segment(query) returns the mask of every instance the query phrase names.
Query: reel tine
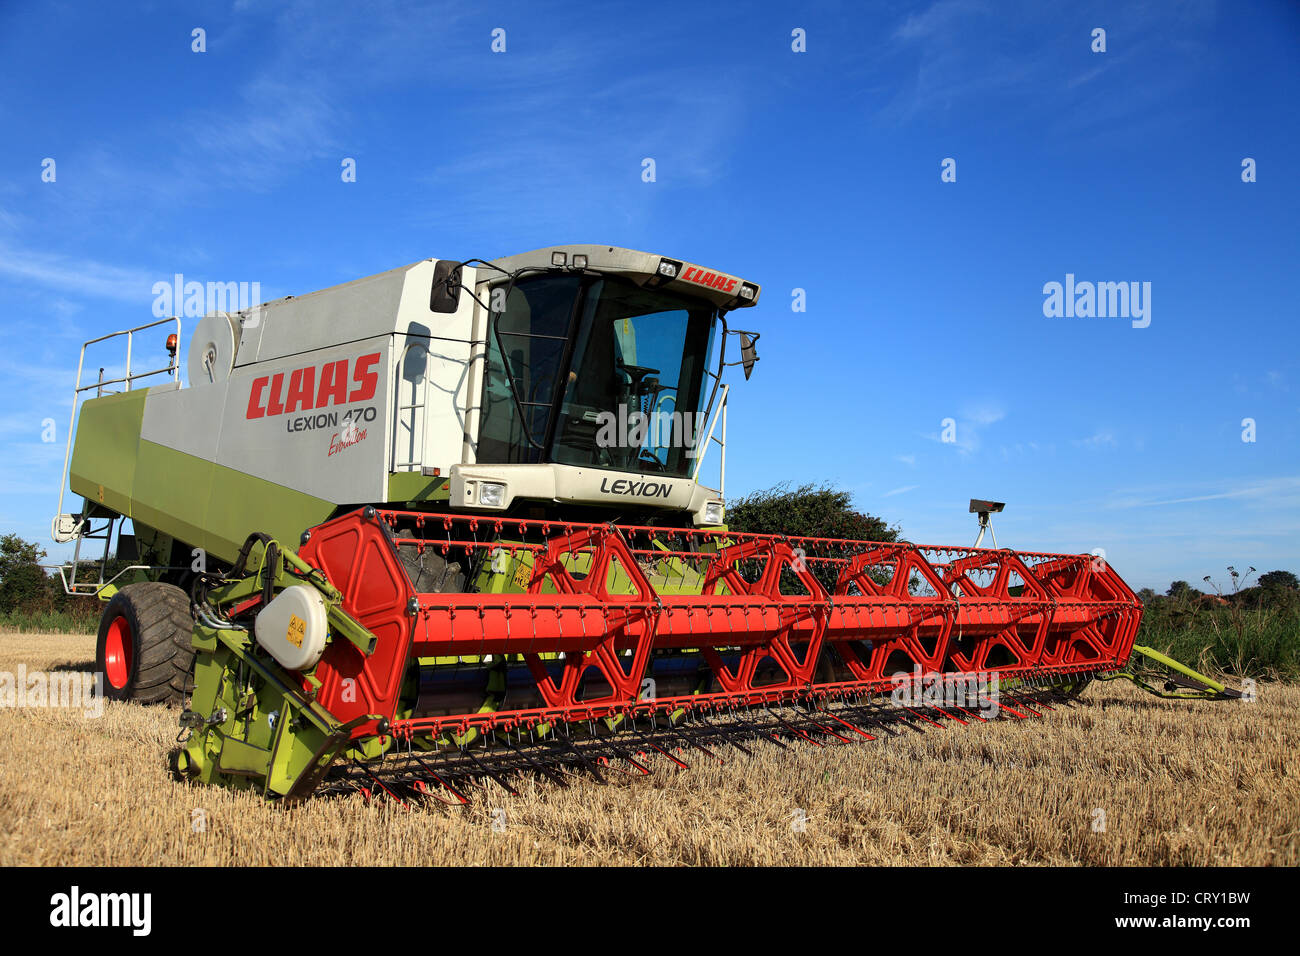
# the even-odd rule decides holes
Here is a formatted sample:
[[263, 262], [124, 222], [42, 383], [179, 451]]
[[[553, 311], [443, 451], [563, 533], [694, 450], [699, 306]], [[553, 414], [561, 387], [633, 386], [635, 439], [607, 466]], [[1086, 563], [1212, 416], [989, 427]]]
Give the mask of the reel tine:
[[484, 761], [479, 760], [470, 748], [463, 748], [460, 752], [470, 760], [475, 766], [479, 770], [514, 798], [519, 795], [518, 790], [490, 768]]
[[814, 738], [803, 730], [791, 724], [769, 707], [764, 708], [770, 714], [784, 727], [798, 737], [820, 748], [826, 746]]
[[947, 729], [944, 725], [922, 714], [918, 711], [910, 707], [902, 708], [920, 719], [941, 729]]
[[868, 741], [873, 741], [877, 739], [875, 736], [870, 734], [856, 726], [840, 718], [828, 710], [823, 708], [819, 712], [843, 725], [850, 730], [860, 735]]
[[595, 764], [577, 748], [569, 737], [558, 730], [553, 728], [555, 734], [558, 740], [562, 742], [564, 750], [576, 756], [584, 768], [595, 778], [598, 783], [603, 784], [607, 782], [604, 778]]
[[525, 760], [532, 767], [563, 788], [567, 789], [569, 785], [556, 770], [538, 761], [527, 752], [506, 741], [503, 745]]
[[[451, 783], [446, 780], [424, 761], [412, 753], [411, 759], [427, 774], [431, 777], [442, 787], [451, 793], [455, 799], [455, 803], [449, 803], [449, 805], [466, 805], [470, 803], [470, 799], [454, 787]], [[435, 799], [443, 799], [431, 793]]]
[[839, 733], [833, 729], [815, 720], [810, 716], [804, 715], [803, 719], [807, 720], [811, 725], [819, 731], [834, 737], [843, 743], [847, 744], [855, 742]]
[[655, 743], [654, 740], [642, 732], [638, 731], [634, 731], [635, 736], [643, 745], [648, 747], [665, 757], [676, 765], [679, 769], [686, 770], [690, 769], [689, 764], [676, 757], [667, 750]]
[[677, 766], [680, 770], [690, 770], [690, 765], [658, 745], [650, 741], [646, 741], [646, 745], [665, 757]]
[[724, 741], [752, 756], [751, 752], [734, 740], [736, 734], [748, 734], [755, 738], [775, 745], [782, 749], [788, 749], [787, 745], [771, 729], [757, 726], [753, 721], [736, 718], [736, 722], [730, 728], [716, 727], [715, 732], [720, 733]]
[[983, 722], [987, 722], [987, 719], [978, 713], [958, 705], [954, 705], [956, 709], [976, 720]]
[[711, 740], [715, 738], [721, 742], [738, 750], [750, 757], [754, 753], [738, 741], [738, 737], [745, 733], [745, 729], [737, 724], [727, 727], [714, 725], [706, 718], [701, 717], [681, 731], [674, 729], [674, 733], [678, 738], [704, 752], [721, 764], [726, 761], [694, 739], [697, 734]]
[[1034, 706], [1042, 707], [1048, 710], [1054, 710], [1055, 708], [1045, 702], [1044, 698], [1046, 695], [1039, 691], [1029, 694], [1023, 694], [1019, 695], [1023, 698], [1027, 697]]
[[969, 722], [949, 712], [942, 707], [932, 705], [930, 709], [940, 714], [946, 718], [953, 720], [962, 725], [968, 725]]
[[927, 732], [911, 717], [904, 713], [900, 713], [891, 717], [901, 726], [920, 734]]
[[[409, 807], [408, 803], [362, 763], [354, 758], [352, 762], [358, 768], [378, 787], [385, 793], [404, 807]], [[366, 796], [368, 803], [373, 796], [367, 788], [362, 787], [362, 791]]]
[[463, 806], [469, 800], [462, 801], [448, 797], [444, 797], [422, 780], [417, 779], [412, 783], [412, 787], [418, 796], [425, 798], [446, 806], [455, 807]]
[[1010, 694], [1004, 696], [1009, 696], [1016, 706], [1023, 710], [1028, 711], [1028, 715], [1034, 717], [1042, 717], [1042, 714], [1025, 702], [1022, 695]]
[[[697, 749], [704, 753], [711, 758], [721, 764], [725, 764], [726, 761], [710, 750], [680, 731], [675, 729], [669, 732], [675, 737], [689, 746]], [[747, 755], [752, 755], [749, 751], [737, 743], [731, 742], [733, 746], [740, 750]], [[724, 739], [724, 743], [729, 742]]]
[[889, 722], [882, 718], [877, 714], [871, 712], [870, 708], [858, 705], [844, 707], [844, 712], [857, 719], [861, 720], [890, 737], [900, 736], [900, 733], [889, 726]]
[[608, 743], [607, 746], [618, 756], [640, 772], [639, 776], [648, 776], [652, 775], [652, 771], [643, 764], [638, 761], [621, 746], [613, 743]]
[[997, 700], [991, 701], [981, 696], [978, 701], [982, 707], [987, 706], [995, 711], [999, 717], [1005, 714], [1009, 715], [1011, 719], [1028, 719], [1027, 715], [1020, 712], [1013, 707], [1002, 702], [1000, 694]]

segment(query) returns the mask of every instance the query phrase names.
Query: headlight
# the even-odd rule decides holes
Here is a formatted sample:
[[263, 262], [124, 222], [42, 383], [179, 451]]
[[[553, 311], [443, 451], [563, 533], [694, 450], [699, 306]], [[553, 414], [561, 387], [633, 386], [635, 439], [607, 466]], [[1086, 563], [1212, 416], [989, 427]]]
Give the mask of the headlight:
[[491, 482], [481, 482], [479, 488], [479, 505], [493, 507], [501, 507], [505, 499], [505, 484]]
[[704, 524], [709, 525], [721, 525], [723, 517], [723, 503], [718, 501], [713, 501], [707, 503], [704, 509]]

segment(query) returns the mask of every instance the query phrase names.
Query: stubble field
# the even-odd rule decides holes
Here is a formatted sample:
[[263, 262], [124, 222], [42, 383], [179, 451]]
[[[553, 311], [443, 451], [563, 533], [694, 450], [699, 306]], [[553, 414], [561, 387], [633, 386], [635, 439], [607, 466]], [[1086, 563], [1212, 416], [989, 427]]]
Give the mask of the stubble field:
[[[107, 703], [97, 719], [70, 708], [0, 708], [0, 865], [771, 865], [1081, 864], [1086, 865], [1297, 865], [1300, 852], [1300, 687], [1260, 683], [1257, 702], [1164, 702], [1120, 684], [1093, 685], [1074, 708], [1057, 707], [1041, 719], [1006, 720], [847, 745], [767, 747], [749, 757], [731, 750], [723, 767], [693, 761], [690, 771], [676, 772], [661, 758], [651, 778], [576, 781], [567, 790], [534, 778], [519, 781], [520, 796], [511, 798], [488, 783], [468, 808], [402, 807], [390, 802], [366, 803], [361, 796], [319, 797], [291, 809], [267, 805], [254, 795], [176, 783], [166, 773], [166, 756], [177, 734], [176, 709]], [[0, 672], [93, 669], [92, 635], [0, 633]]]

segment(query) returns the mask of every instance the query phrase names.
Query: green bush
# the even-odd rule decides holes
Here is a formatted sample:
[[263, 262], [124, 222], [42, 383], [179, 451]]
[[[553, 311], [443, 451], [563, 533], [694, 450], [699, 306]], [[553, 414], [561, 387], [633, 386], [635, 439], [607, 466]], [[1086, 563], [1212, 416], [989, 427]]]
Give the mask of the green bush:
[[92, 598], [81, 598], [64, 610], [17, 610], [0, 614], [0, 631], [71, 633], [96, 633], [103, 607], [101, 602]]
[[1137, 640], [1203, 671], [1233, 676], [1293, 680], [1300, 679], [1300, 590], [1290, 587], [1288, 572], [1271, 572], [1259, 578], [1262, 586], [1244, 587], [1245, 579], [1231, 568], [1232, 592], [1201, 595], [1189, 588], [1172, 588], [1165, 598], [1143, 590], [1144, 616]]
[[[900, 531], [879, 518], [857, 511], [853, 506], [851, 493], [826, 484], [805, 484], [791, 490], [786, 482], [741, 498], [728, 506], [726, 521], [730, 531], [783, 535], [789, 538], [825, 538], [855, 541], [889, 542], [898, 541]], [[810, 562], [810, 571], [828, 591], [835, 588], [838, 570], [825, 564]], [[783, 593], [804, 593], [802, 586], [796, 583], [794, 573], [786, 568], [781, 575]], [[809, 543], [807, 555], [810, 559], [824, 553], [824, 547]]]
[[786, 482], [738, 499], [727, 507], [726, 519], [729, 529], [740, 532], [783, 534], [790, 537], [817, 537], [886, 542], [898, 541], [899, 529], [891, 527], [882, 519], [856, 511], [853, 507], [851, 493], [825, 484], [820, 485], [806, 484], [791, 490]]
[[[13, 534], [0, 536], [0, 629], [7, 630], [82, 633], [96, 632], [103, 604], [91, 596], [67, 596], [57, 574], [48, 574], [40, 563], [46, 556], [45, 550]], [[84, 562], [80, 573], [83, 580], [96, 580], [98, 566], [92, 562]]]
[[46, 557], [46, 552], [33, 543], [26, 541], [13, 533], [0, 536], [0, 614], [11, 612], [17, 608], [30, 606], [41, 601], [48, 592], [47, 575], [39, 563]]

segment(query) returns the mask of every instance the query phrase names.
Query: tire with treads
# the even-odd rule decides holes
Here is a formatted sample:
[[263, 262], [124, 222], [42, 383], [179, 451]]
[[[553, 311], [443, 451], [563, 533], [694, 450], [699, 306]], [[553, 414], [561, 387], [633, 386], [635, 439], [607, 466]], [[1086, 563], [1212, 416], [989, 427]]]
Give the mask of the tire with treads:
[[179, 587], [159, 582], [143, 582], [125, 586], [112, 597], [102, 614], [96, 646], [96, 671], [104, 675], [103, 693], [110, 700], [150, 703], [181, 702], [189, 692], [194, 652], [190, 644], [193, 625], [188, 596]]

